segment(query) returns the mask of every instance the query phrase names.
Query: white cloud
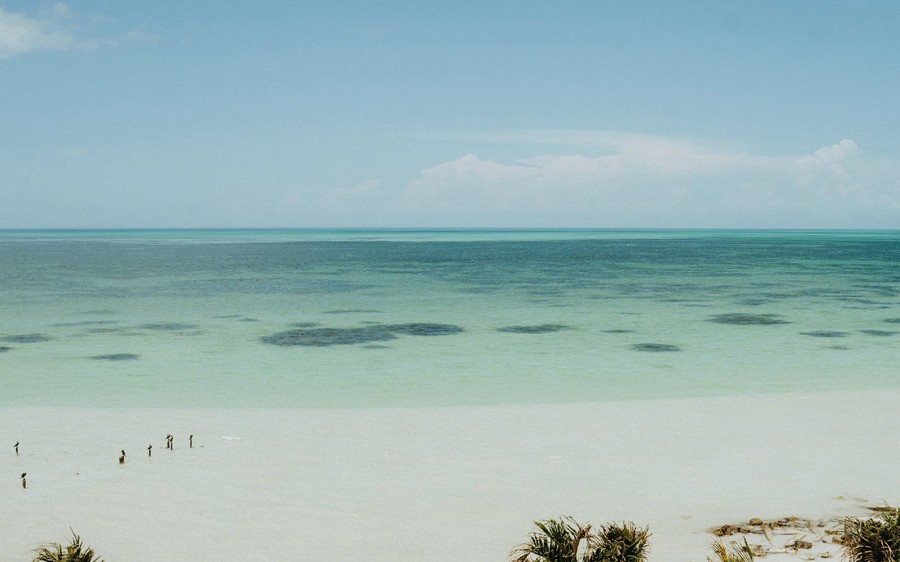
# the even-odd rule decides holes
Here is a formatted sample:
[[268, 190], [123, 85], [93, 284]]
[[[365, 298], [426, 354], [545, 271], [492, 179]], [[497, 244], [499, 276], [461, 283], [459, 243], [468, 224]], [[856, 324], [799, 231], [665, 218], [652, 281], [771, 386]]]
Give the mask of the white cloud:
[[[558, 226], [663, 227], [860, 227], [865, 226], [900, 227], [900, 188], [895, 180], [858, 163], [859, 147], [848, 138], [803, 156], [764, 156], [715, 148], [688, 140], [618, 133], [557, 131], [542, 137], [532, 133], [508, 135], [498, 140], [581, 146], [578, 153], [540, 155], [509, 164], [486, 160], [472, 154], [425, 169], [404, 187], [396, 200], [396, 209], [426, 224]], [[602, 154], [587, 156], [585, 148]]]
[[55, 51], [87, 50], [112, 46], [128, 42], [139, 42], [144, 43], [156, 41], [158, 36], [138, 31], [133, 31], [102, 37], [84, 37], [70, 8], [63, 2], [55, 4], [49, 11], [33, 17], [0, 9], [0, 59], [6, 59], [36, 51], [57, 50]]
[[63, 4], [57, 4], [49, 17], [37, 19], [0, 9], [0, 59], [7, 58], [38, 50], [67, 50], [73, 48], [76, 43], [69, 31], [60, 25], [62, 19], [68, 16], [68, 8]]
[[514, 158], [504, 161], [471, 153], [422, 169], [407, 181], [393, 182], [369, 180], [289, 201], [283, 206], [312, 225], [327, 226], [489, 227], [776, 228], [900, 228], [900, 163], [870, 158], [849, 138], [802, 154], [760, 155], [715, 143], [660, 136], [610, 132], [552, 131], [543, 136], [536, 132], [470, 137], [473, 144], [495, 144]]
[[847, 187], [852, 178], [846, 167], [849, 161], [859, 151], [856, 143], [848, 139], [843, 139], [839, 143], [821, 148], [810, 154], [796, 159], [795, 163], [798, 183], [802, 186], [826, 182], [834, 189]]

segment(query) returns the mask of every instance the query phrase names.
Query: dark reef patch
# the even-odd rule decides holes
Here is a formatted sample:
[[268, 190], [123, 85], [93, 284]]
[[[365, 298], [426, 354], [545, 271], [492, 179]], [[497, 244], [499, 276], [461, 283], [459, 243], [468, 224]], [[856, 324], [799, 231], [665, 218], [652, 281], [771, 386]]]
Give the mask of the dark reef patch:
[[325, 314], [357, 314], [355, 313], [363, 314], [367, 314], [371, 313], [380, 314], [384, 312], [379, 310], [365, 309], [337, 309], [335, 310], [330, 310], [322, 312]]
[[631, 346], [632, 350], [646, 352], [676, 352], [681, 351], [681, 347], [672, 344], [650, 343], [638, 343]]
[[607, 330], [603, 330], [604, 333], [617, 334], [623, 334], [634, 333], [634, 330], [622, 329], [611, 329]]
[[0, 353], [10, 351], [14, 349], [14, 348], [6, 346], [0, 346]]
[[709, 321], [720, 324], [739, 325], [773, 325], [788, 324], [791, 322], [781, 319], [779, 315], [770, 313], [764, 314], [734, 313], [726, 313], [712, 316]]
[[159, 322], [155, 323], [150, 323], [137, 326], [138, 329], [161, 331], [176, 331], [193, 330], [199, 328], [199, 326], [195, 324], [191, 324], [170, 322]]
[[884, 322], [892, 324], [900, 324], [900, 318], [888, 318], [884, 319]]
[[112, 315], [116, 313], [116, 311], [109, 309], [96, 309], [92, 310], [81, 311], [77, 314], [84, 315], [98, 315], [105, 316]]
[[214, 319], [226, 319], [235, 320], [241, 322], [255, 322], [260, 321], [257, 319], [243, 316], [239, 314], [232, 314], [228, 315], [213, 316]]
[[865, 330], [860, 330], [861, 333], [872, 336], [883, 337], [892, 336], [898, 333], [897, 331], [892, 331], [876, 330], [869, 329]]
[[738, 301], [738, 304], [748, 306], [759, 306], [772, 303], [774, 299], [758, 298], [748, 298]]
[[293, 346], [326, 347], [336, 345], [349, 345], [388, 341], [397, 339], [397, 335], [428, 336], [434, 336], [455, 334], [464, 331], [461, 327], [453, 325], [426, 323], [411, 323], [413, 324], [373, 325], [355, 328], [320, 328], [296, 329], [278, 333], [263, 337], [261, 341], [265, 343], [282, 346]]
[[51, 324], [51, 327], [79, 327], [84, 326], [103, 325], [114, 324], [118, 321], [110, 320], [85, 320], [87, 321], [68, 322]]
[[310, 328], [314, 327], [319, 326], [319, 323], [311, 322], [299, 322], [291, 324], [291, 327], [298, 328]]
[[362, 348], [367, 349], [371, 349], [375, 350], [382, 349], [389, 349], [389, 346], [377, 344], [368, 344], [370, 345], [366, 345], [362, 346]]
[[262, 342], [282, 346], [297, 346], [326, 347], [336, 345], [349, 345], [381, 341], [387, 341], [396, 339], [395, 335], [388, 331], [382, 326], [373, 326], [360, 328], [317, 328], [290, 330], [263, 337]]
[[52, 338], [44, 334], [36, 334], [23, 334], [0, 337], [0, 341], [23, 344], [30, 343], [36, 343], [50, 341]]
[[477, 295], [484, 294], [491, 294], [499, 292], [496, 287], [464, 287], [456, 291], [464, 294], [473, 294]]
[[540, 325], [515, 325], [498, 328], [497, 331], [506, 333], [525, 334], [540, 334], [557, 332], [570, 329], [569, 326], [558, 324], [542, 324]]
[[139, 358], [140, 356], [136, 354], [124, 353], [117, 353], [113, 354], [108, 354], [92, 356], [90, 358], [94, 360], [115, 361], [122, 361], [135, 360]]
[[140, 332], [136, 332], [133, 328], [126, 328], [121, 327], [117, 328], [89, 328], [83, 332], [86, 334], [118, 334], [124, 336], [137, 336], [144, 335]]
[[813, 337], [824, 338], [836, 338], [845, 337], [848, 335], [847, 332], [839, 331], [812, 331], [808, 332], [801, 332], [801, 334]]
[[829, 348], [827, 349], [838, 350], [847, 350], [851, 349], [847, 346], [839, 345], [832, 345], [827, 347]]
[[407, 324], [398, 324], [383, 326], [391, 333], [418, 336], [437, 336], [457, 334], [463, 332], [463, 328], [455, 325], [428, 323], [409, 323]]

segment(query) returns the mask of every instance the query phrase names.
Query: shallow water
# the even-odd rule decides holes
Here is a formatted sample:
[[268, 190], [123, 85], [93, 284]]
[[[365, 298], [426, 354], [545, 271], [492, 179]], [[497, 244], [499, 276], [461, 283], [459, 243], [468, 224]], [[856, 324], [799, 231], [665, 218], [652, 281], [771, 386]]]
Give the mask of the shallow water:
[[517, 231], [287, 230], [277, 231], [0, 231], [0, 405], [235, 407], [337, 407], [520, 403], [766, 393], [807, 389], [900, 387], [900, 232], [597, 231]]

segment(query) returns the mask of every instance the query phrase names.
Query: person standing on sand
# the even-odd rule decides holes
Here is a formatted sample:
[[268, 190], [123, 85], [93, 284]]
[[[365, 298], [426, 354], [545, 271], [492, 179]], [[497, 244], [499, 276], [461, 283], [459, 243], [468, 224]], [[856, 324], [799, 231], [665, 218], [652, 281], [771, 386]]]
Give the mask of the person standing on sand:
[[189, 448], [192, 448], [192, 442], [193, 436], [191, 433], [189, 436]]
[[124, 464], [125, 460], [125, 451], [123, 450], [121, 450], [121, 455], [118, 460], [120, 465]]
[[152, 444], [150, 444], [147, 449], [148, 451], [148, 457], [152, 457]]
[[27, 488], [26, 478], [26, 473], [22, 472], [21, 477], [22, 488], [25, 489]]
[[15, 447], [15, 452], [18, 457], [19, 453], [19, 442], [18, 440], [15, 444], [14, 449]]

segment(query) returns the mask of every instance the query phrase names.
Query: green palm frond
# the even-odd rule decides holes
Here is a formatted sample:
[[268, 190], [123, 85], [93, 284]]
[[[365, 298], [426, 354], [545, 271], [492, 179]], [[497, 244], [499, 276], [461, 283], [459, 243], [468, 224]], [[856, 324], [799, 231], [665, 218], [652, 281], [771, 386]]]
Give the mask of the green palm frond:
[[528, 541], [514, 548], [509, 554], [510, 562], [578, 562], [578, 552], [583, 542], [591, 538], [590, 525], [582, 525], [578, 523], [571, 517], [562, 517], [558, 520], [552, 519], [534, 522], [538, 530], [530, 535]]
[[585, 558], [586, 562], [642, 562], [646, 559], [649, 549], [649, 539], [650, 533], [647, 527], [639, 528], [630, 522], [623, 522], [622, 524], [612, 523], [600, 527], [595, 539], [596, 546], [590, 556]]
[[84, 545], [80, 536], [70, 529], [73, 536], [68, 545], [64, 546], [59, 543], [50, 543], [40, 546], [33, 551], [35, 556], [31, 562], [103, 562], [103, 560], [97, 557], [93, 549]]

